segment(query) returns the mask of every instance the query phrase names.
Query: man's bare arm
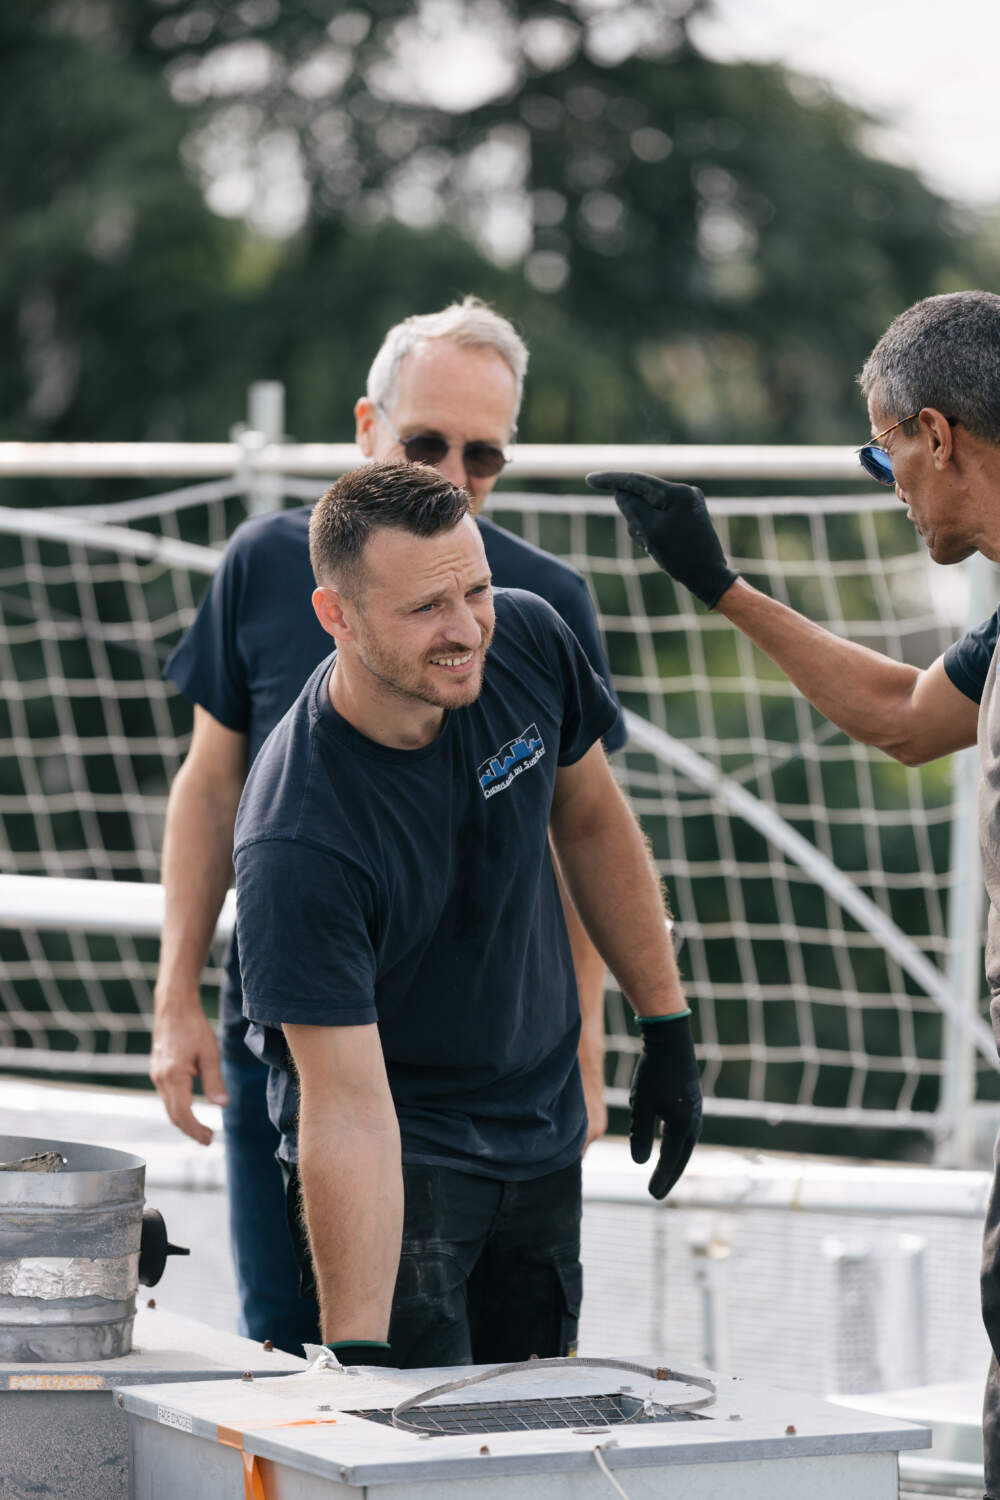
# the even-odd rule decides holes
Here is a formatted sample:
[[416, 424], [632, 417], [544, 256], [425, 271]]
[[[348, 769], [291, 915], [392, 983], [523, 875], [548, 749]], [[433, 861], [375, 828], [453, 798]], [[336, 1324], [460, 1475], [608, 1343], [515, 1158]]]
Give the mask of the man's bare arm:
[[322, 1333], [325, 1341], [386, 1341], [399, 1259], [403, 1220], [403, 1187], [399, 1130], [376, 1026], [320, 1027], [287, 1024], [283, 1028], [298, 1074], [300, 1093], [298, 1136], [299, 1168], [307, 1228], [320, 1303]]
[[976, 742], [978, 705], [952, 684], [939, 657], [928, 669], [919, 669], [839, 637], [738, 579], [722, 595], [714, 609], [764, 651], [818, 710], [852, 738], [879, 748], [905, 764], [918, 765]]
[[687, 1009], [666, 924], [663, 891], [644, 836], [613, 777], [602, 746], [598, 742], [575, 765], [558, 769], [550, 826], [565, 881], [588, 934], [632, 1006], [640, 1016], [666, 1015]]
[[644, 1163], [651, 1155], [658, 1123], [662, 1121], [662, 1140], [648, 1189], [657, 1200], [667, 1195], [684, 1170], [701, 1130], [701, 1088], [688, 1013], [665, 920], [663, 891], [645, 839], [611, 773], [601, 745], [597, 743], [576, 765], [558, 769], [550, 826], [568, 888], [589, 933], [641, 1021], [642, 1047], [630, 1088], [630, 1147], [633, 1160]]
[[196, 707], [191, 747], [168, 795], [161, 874], [165, 891], [165, 914], [155, 995], [154, 1026], [150, 1073], [172, 1122], [202, 1145], [211, 1142], [213, 1132], [199, 1121], [192, 1110], [192, 1081], [200, 1075], [206, 1096], [214, 1103], [228, 1102], [220, 1073], [218, 1043], [200, 1001], [200, 981], [232, 872], [233, 827], [246, 773], [246, 737], [224, 727], [203, 709]]
[[732, 571], [717, 537], [702, 492], [693, 486], [639, 473], [616, 471], [587, 476], [591, 488], [612, 492], [633, 536], [665, 572], [762, 648], [818, 710], [853, 738], [879, 748], [905, 764], [917, 765], [975, 743], [979, 707], [951, 684], [940, 659], [923, 671], [843, 639], [751, 587]]

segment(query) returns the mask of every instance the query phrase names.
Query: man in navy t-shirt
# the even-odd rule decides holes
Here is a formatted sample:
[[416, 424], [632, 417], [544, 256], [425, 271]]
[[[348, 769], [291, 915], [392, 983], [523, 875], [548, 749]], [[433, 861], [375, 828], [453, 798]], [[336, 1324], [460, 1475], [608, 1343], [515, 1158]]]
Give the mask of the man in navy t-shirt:
[[[152, 1075], [172, 1120], [200, 1143], [212, 1139], [191, 1108], [193, 1078], [200, 1075], [208, 1098], [223, 1103], [231, 1238], [244, 1333], [294, 1351], [317, 1334], [316, 1306], [298, 1296], [298, 1272], [283, 1219], [284, 1188], [273, 1156], [278, 1142], [265, 1109], [266, 1070], [246, 1049], [237, 945], [227, 951], [221, 1001], [220, 1047], [200, 1003], [200, 976], [232, 871], [232, 826], [249, 763], [330, 645], [309, 604], [313, 585], [307, 538], [310, 509], [300, 509], [254, 518], [236, 530], [190, 629], [166, 666], [166, 673], [196, 705], [191, 751], [171, 789], [164, 838], [163, 874], [167, 902], [156, 997]], [[355, 410], [359, 446], [366, 457], [414, 457], [429, 461], [469, 492], [474, 512], [480, 512], [503, 464], [503, 448], [513, 437], [528, 353], [512, 326], [475, 298], [440, 312], [408, 319], [390, 330], [369, 372], [367, 391]], [[528, 589], [546, 598], [574, 631], [594, 668], [613, 694], [591, 600], [582, 577], [568, 566], [477, 515], [493, 578], [501, 585]], [[567, 909], [583, 1018], [580, 1053], [591, 1138], [603, 1131], [603, 964], [572, 911]], [[604, 738], [609, 750], [626, 740], [620, 711]]]
[[423, 1366], [566, 1355], [574, 1347], [579, 1303], [580, 1160], [588, 1128], [578, 1064], [579, 1011], [571, 952], [548, 836], [585, 927], [640, 1017], [646, 1045], [633, 1096], [634, 1123], [664, 1119], [664, 1140], [654, 1179], [664, 1194], [682, 1172], [696, 1138], [701, 1100], [689, 1023], [664, 919], [661, 888], [640, 831], [610, 772], [601, 742], [617, 711], [574, 636], [550, 606], [531, 593], [492, 590], [486, 551], [463, 492], [431, 467], [396, 463], [369, 465], [343, 476], [319, 502], [309, 523], [316, 617], [338, 649], [316, 669], [253, 763], [236, 820], [237, 923], [249, 1044], [270, 1066], [269, 1102], [290, 1187], [289, 1221], [299, 1222], [300, 1193], [309, 1236], [300, 1253], [319, 1290], [323, 1337], [344, 1362]]

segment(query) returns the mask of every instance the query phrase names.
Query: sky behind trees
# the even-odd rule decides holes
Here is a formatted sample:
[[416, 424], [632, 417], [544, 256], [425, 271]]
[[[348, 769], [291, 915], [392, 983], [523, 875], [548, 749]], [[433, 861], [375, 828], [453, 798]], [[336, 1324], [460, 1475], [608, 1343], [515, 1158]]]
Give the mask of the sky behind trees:
[[1000, 134], [1000, 94], [996, 86], [996, 60], [1000, 47], [1000, 10], [989, 0], [950, 0], [946, 12], [929, 0], [839, 0], [835, 7], [804, 4], [799, 0], [713, 0], [712, 10], [692, 24], [695, 43], [719, 61], [780, 62], [826, 82], [846, 100], [884, 117], [884, 126], [871, 132], [871, 141], [901, 164], [918, 169], [934, 190], [974, 205], [996, 207], [1000, 202], [996, 143]]

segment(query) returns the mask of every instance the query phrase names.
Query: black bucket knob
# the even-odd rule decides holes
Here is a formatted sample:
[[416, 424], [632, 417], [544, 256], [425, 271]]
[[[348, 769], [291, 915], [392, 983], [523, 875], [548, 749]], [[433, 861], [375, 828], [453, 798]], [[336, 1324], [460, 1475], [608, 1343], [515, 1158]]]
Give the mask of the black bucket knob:
[[138, 1279], [141, 1284], [151, 1287], [156, 1285], [162, 1277], [167, 1257], [171, 1255], [190, 1255], [190, 1249], [169, 1244], [164, 1218], [155, 1208], [145, 1207], [143, 1212], [138, 1269]]

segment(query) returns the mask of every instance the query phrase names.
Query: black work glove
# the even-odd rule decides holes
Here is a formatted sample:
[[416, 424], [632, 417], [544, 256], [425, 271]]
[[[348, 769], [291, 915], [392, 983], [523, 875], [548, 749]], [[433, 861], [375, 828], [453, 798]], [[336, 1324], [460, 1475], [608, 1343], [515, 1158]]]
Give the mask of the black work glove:
[[669, 1017], [640, 1020], [644, 1046], [633, 1075], [629, 1098], [631, 1110], [630, 1147], [633, 1161], [643, 1163], [649, 1159], [655, 1136], [657, 1118], [664, 1122], [659, 1158], [649, 1182], [649, 1191], [655, 1199], [664, 1199], [683, 1173], [701, 1131], [702, 1095], [690, 1024], [690, 1011]]
[[711, 610], [722, 595], [740, 575], [730, 567], [712, 524], [701, 489], [686, 484], [671, 482], [641, 473], [603, 472], [587, 474], [587, 484], [594, 490], [611, 492], [628, 525], [629, 534], [669, 575], [688, 589]]
[[377, 1366], [394, 1368], [390, 1345], [386, 1342], [378, 1341], [335, 1341], [324, 1345], [335, 1354], [340, 1364], [344, 1366], [360, 1365]]

